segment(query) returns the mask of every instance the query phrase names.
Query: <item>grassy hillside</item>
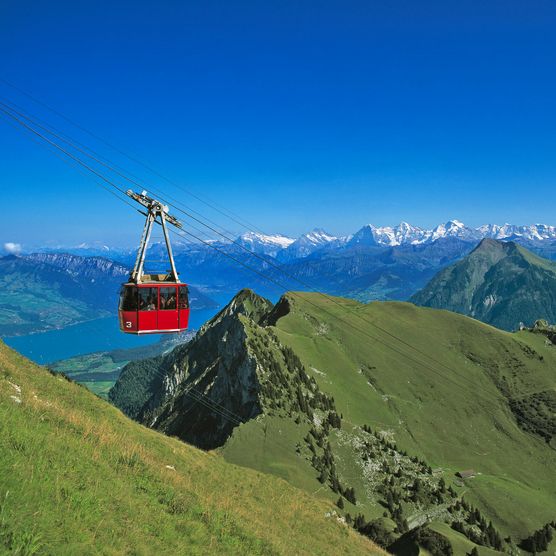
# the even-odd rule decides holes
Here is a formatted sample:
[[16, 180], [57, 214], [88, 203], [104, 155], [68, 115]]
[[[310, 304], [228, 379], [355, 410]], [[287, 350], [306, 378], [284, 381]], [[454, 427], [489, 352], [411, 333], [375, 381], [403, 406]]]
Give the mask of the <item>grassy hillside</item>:
[[451, 310], [464, 314], [506, 330], [517, 330], [521, 322], [530, 326], [538, 319], [545, 319], [551, 322], [556, 322], [556, 263], [540, 257], [528, 251], [523, 247], [511, 242], [506, 243], [488, 239], [482, 241], [474, 251], [460, 261], [441, 271], [419, 292], [410, 299], [418, 305]]
[[82, 387], [50, 374], [0, 343], [0, 552], [23, 554], [194, 554], [219, 553], [242, 554], [357, 554], [379, 552], [368, 540], [356, 534], [336, 519], [332, 505], [314, 499], [279, 479], [229, 464], [216, 454], [206, 453], [138, 425]]
[[[345, 419], [353, 423], [369, 423], [387, 431], [405, 449], [423, 456], [434, 467], [442, 467], [452, 474], [459, 470], [472, 468], [481, 474], [465, 483], [466, 496], [484, 508], [505, 533], [525, 532], [549, 520], [556, 511], [556, 487], [553, 481], [553, 470], [556, 466], [556, 451], [541, 437], [528, 433], [519, 427], [509, 401], [523, 399], [542, 392], [553, 401], [556, 382], [556, 346], [547, 346], [543, 337], [526, 332], [514, 336], [453, 313], [419, 308], [407, 303], [373, 303], [365, 306], [342, 300], [346, 310], [315, 295], [304, 294], [289, 300], [292, 311], [277, 322], [276, 332], [282, 341], [293, 347], [324, 391], [332, 394]], [[418, 353], [367, 323], [376, 324], [423, 352]], [[342, 323], [346, 319], [373, 336], [374, 340]]]
[[[259, 309], [235, 311], [233, 304], [204, 328], [189, 346], [179, 347], [166, 357], [130, 365], [123, 372], [113, 399], [123, 401], [127, 410], [165, 432], [192, 441], [212, 435], [226, 460], [283, 477], [293, 484], [333, 502], [341, 498], [344, 514], [361, 515], [395, 536], [430, 522], [457, 523], [465, 528], [468, 541], [478, 535], [473, 505], [480, 509], [484, 532], [490, 520], [501, 537], [511, 536], [514, 544], [552, 519], [556, 511], [556, 489], [553, 479], [556, 457], [554, 445], [556, 397], [556, 348], [543, 335], [526, 332], [509, 334], [460, 315], [396, 302], [363, 304], [339, 298], [329, 300], [317, 294], [288, 294], [271, 310], [253, 294], [240, 293], [235, 301], [250, 299]], [[214, 411], [215, 403], [246, 423], [240, 426]], [[463, 480], [456, 477], [457, 471], [474, 469], [474, 477]], [[191, 386], [204, 393], [204, 405], [191, 394]], [[355, 489], [355, 504], [345, 493], [346, 487]], [[459, 539], [455, 530], [450, 538]]]

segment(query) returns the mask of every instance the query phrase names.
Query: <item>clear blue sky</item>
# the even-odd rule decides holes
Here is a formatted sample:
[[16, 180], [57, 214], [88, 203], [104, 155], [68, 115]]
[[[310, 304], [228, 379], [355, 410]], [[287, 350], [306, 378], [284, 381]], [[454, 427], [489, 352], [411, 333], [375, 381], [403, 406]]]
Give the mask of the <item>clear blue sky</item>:
[[[129, 153], [133, 152], [177, 182], [224, 205], [266, 231], [296, 235], [317, 225], [337, 234], [350, 233], [366, 223], [395, 224], [402, 219], [426, 227], [454, 217], [474, 226], [485, 222], [556, 223], [556, 6], [553, 1], [394, 1], [140, 2], [27, 2], [4, 0], [0, 3], [0, 75]], [[4, 208], [0, 226], [0, 241], [77, 243], [97, 239], [112, 243], [132, 243], [141, 225], [136, 214], [0, 118], [0, 183]], [[10, 99], [123, 164], [126, 160], [0, 82], [0, 99]], [[203, 206], [155, 178], [151, 181], [202, 212]], [[237, 225], [208, 210], [207, 215], [235, 231]], [[131, 164], [129, 169], [151, 179], [147, 173]]]

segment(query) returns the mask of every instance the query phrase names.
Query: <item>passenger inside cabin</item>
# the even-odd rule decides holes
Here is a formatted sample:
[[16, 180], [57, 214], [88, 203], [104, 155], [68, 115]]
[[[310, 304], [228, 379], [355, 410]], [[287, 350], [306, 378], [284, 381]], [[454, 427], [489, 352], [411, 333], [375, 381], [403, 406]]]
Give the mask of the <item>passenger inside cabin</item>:
[[176, 287], [170, 288], [160, 288], [160, 310], [176, 310]]

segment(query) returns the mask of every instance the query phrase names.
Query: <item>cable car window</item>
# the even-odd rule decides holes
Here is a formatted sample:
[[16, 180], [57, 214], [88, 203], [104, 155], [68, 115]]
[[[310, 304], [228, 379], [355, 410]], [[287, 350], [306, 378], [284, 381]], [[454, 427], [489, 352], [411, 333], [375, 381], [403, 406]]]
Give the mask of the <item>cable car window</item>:
[[176, 310], [176, 287], [160, 287], [160, 310]]
[[123, 286], [120, 295], [120, 305], [119, 309], [123, 311], [137, 311], [137, 287]]
[[138, 288], [139, 296], [139, 311], [153, 311], [157, 310], [158, 305], [158, 301], [157, 288]]
[[179, 308], [181, 309], [185, 309], [189, 308], [188, 290], [188, 286], [180, 286], [179, 289]]

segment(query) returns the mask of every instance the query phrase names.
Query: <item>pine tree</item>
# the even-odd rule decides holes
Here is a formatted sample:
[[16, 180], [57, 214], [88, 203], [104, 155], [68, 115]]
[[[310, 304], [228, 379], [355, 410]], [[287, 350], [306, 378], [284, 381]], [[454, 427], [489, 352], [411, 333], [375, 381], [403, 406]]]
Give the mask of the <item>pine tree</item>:
[[339, 481], [335, 472], [331, 474], [330, 478], [331, 484], [331, 488], [333, 492], [337, 493], [341, 492], [341, 487]]
[[386, 497], [386, 504], [391, 513], [393, 512], [394, 504], [394, 499], [391, 491], [388, 491]]
[[344, 503], [342, 497], [340, 496], [336, 504], [339, 509], [344, 509]]
[[354, 528], [360, 530], [358, 529], [362, 529], [365, 525], [366, 522], [364, 517], [362, 514], [358, 514], [355, 519], [354, 522]]
[[355, 492], [353, 488], [354, 487], [351, 487], [346, 489], [344, 494], [345, 498], [353, 504], [356, 504], [356, 499]]

